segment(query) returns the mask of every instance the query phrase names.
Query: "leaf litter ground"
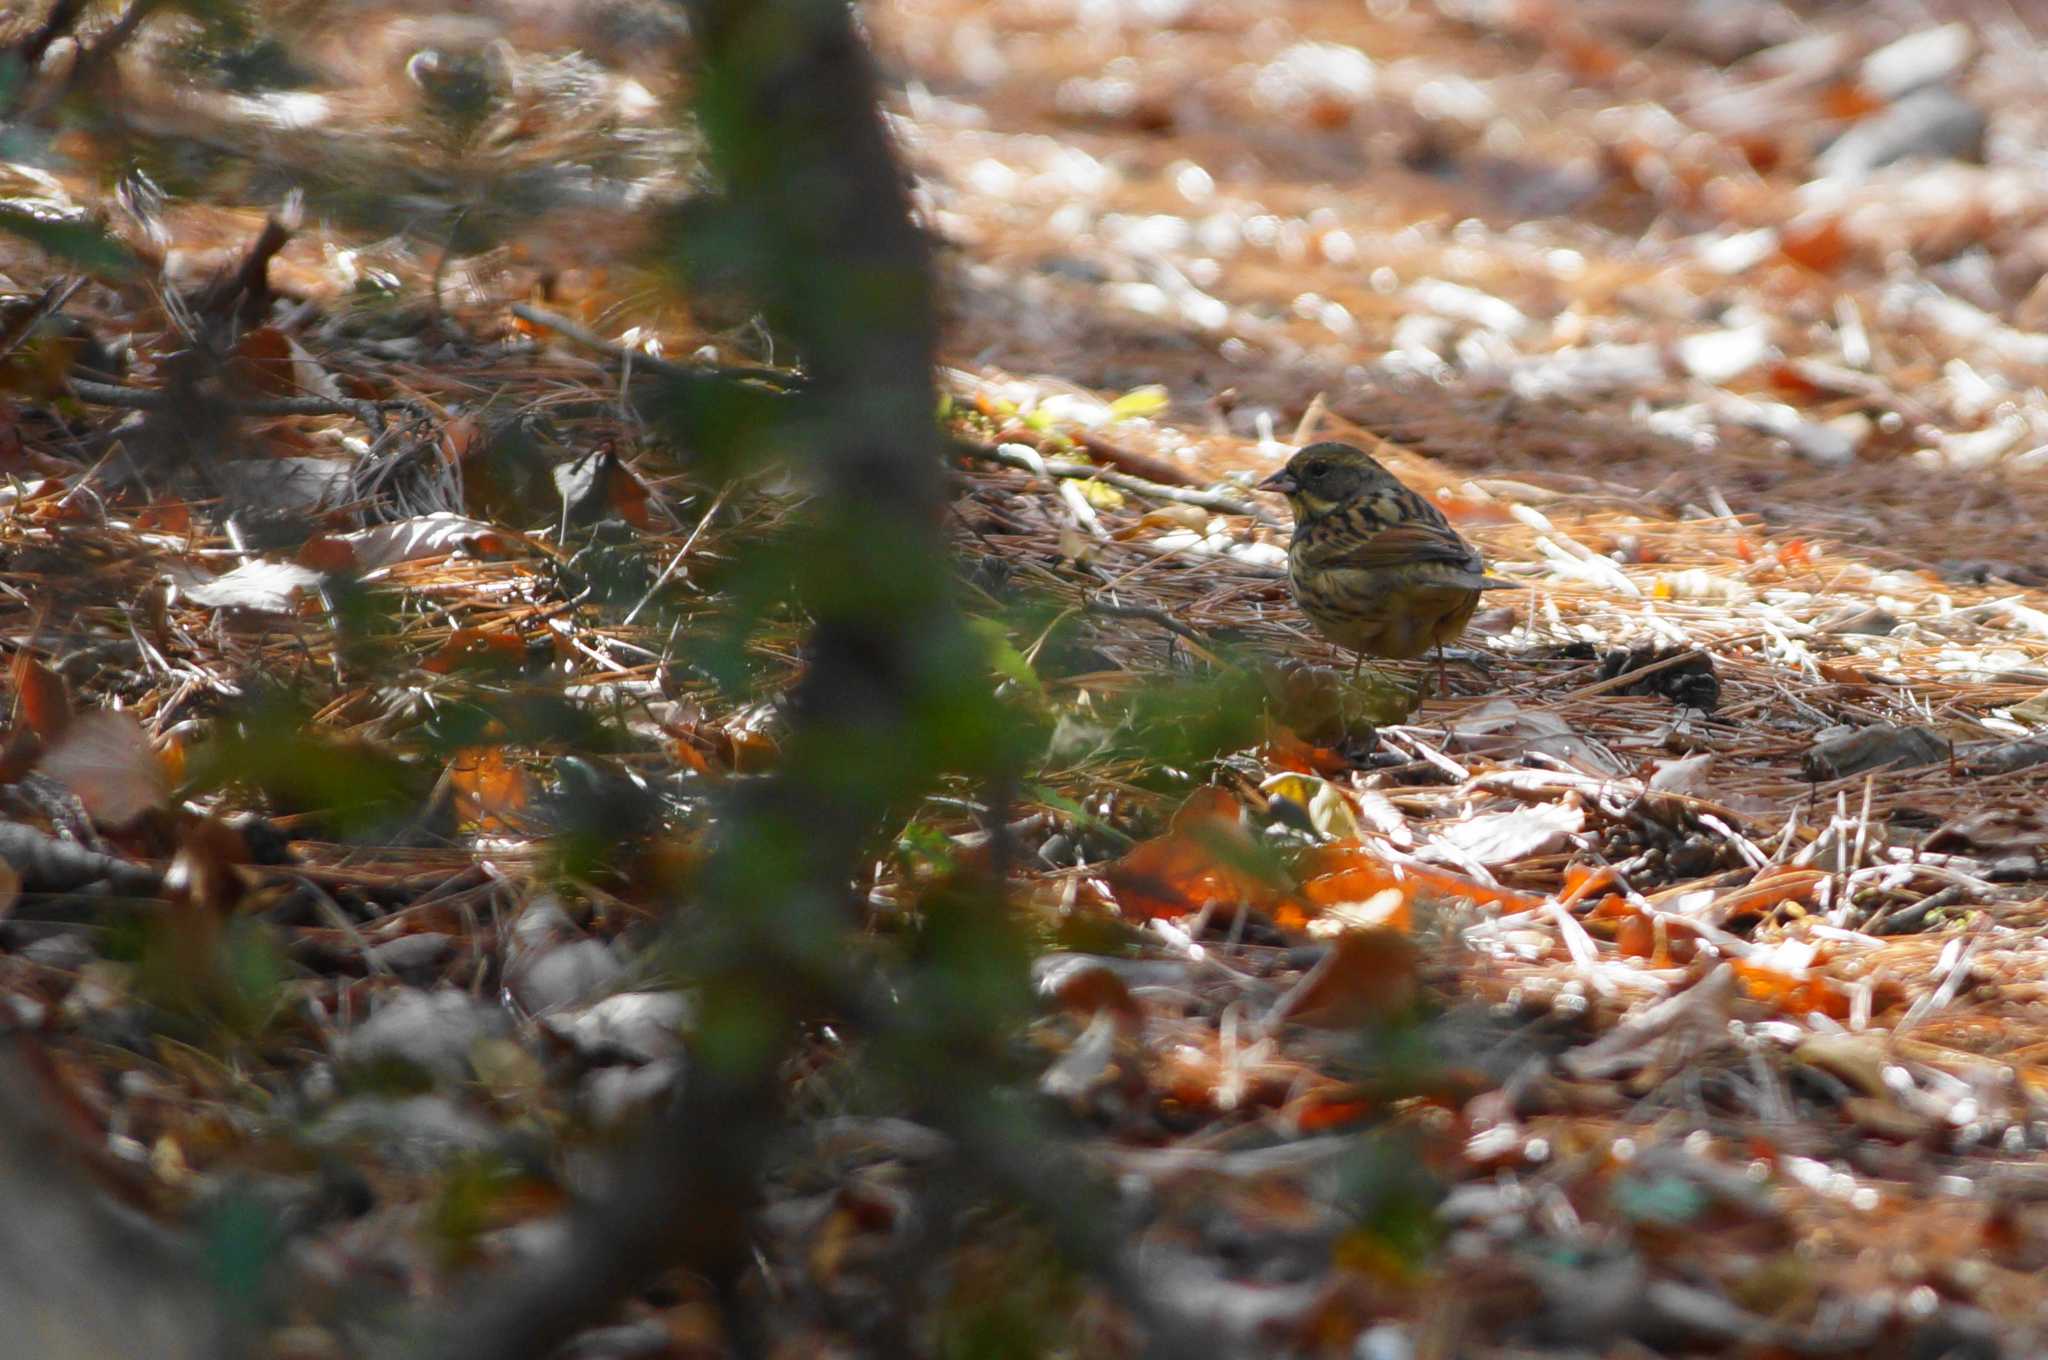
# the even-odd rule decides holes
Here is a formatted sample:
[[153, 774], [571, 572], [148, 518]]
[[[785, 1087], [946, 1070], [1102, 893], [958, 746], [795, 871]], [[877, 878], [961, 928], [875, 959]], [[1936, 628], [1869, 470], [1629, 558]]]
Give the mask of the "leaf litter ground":
[[[882, 5], [872, 16], [927, 221], [949, 247], [948, 406], [964, 599], [990, 622], [991, 672], [1047, 751], [1000, 827], [964, 788], [922, 807], [863, 887], [884, 936], [939, 874], [998, 861], [1039, 937], [1042, 1015], [1019, 1040], [1125, 1194], [1132, 1247], [1164, 1298], [1212, 1323], [1220, 1354], [2031, 1354], [2048, 1251], [2048, 1082], [2039, 967], [2048, 672], [2039, 236], [2048, 190], [2020, 150], [2038, 117], [2042, 45], [2006, 11], [1956, 6], [1958, 29], [1891, 13], [1738, 6], [1718, 29], [1691, 10], [1307, 4], [1068, 14], [1058, 6]], [[681, 1072], [690, 1001], [637, 970], [719, 787], [771, 766], [802, 623], [770, 612], [738, 660], [746, 701], [707, 674], [754, 553], [802, 503], [796, 487], [706, 484], [638, 418], [620, 358], [638, 344], [771, 364], [760, 338], [654, 296], [573, 234], [432, 266], [433, 250], [384, 241], [374, 305], [300, 232], [274, 266], [301, 298], [237, 351], [254, 392], [328, 400], [326, 414], [248, 414], [194, 466], [147, 464], [146, 397], [9, 403], [0, 520], [11, 678], [4, 987], [18, 1021], [42, 1032], [101, 1171], [161, 1214], [188, 1215], [263, 1176], [312, 1204], [290, 1268], [302, 1284], [435, 1292], [461, 1267], [514, 1258], [561, 1204], [573, 1162]], [[866, 1344], [855, 1306], [910, 1309], [954, 1337], [1004, 1300], [1087, 1354], [1129, 1347], [1115, 1308], [1031, 1261], [1028, 1233], [965, 1250], [915, 1285], [887, 1278], [934, 1151], [924, 1131], [861, 1105], [856, 1059], [821, 1035], [791, 1091], [816, 1146], [777, 1186], [761, 1232], [791, 1344]], [[1282, 513], [1246, 490], [1295, 443], [1328, 436], [1370, 444], [1526, 590], [1489, 599], [1441, 694], [1409, 710], [1423, 667], [1390, 667], [1354, 686], [1285, 600]], [[1916, 160], [1822, 172], [1810, 132], [1869, 126], [1930, 89], [1995, 115], [1974, 161], [1905, 119]], [[88, 287], [67, 306], [97, 332], [133, 331], [128, 392], [164, 392], [171, 320], [135, 298]], [[590, 1345], [594, 1354], [690, 1354], [716, 1344], [687, 1281]], [[230, 262], [261, 220], [193, 206], [176, 229]], [[568, 326], [510, 312], [547, 271]], [[314, 1301], [280, 1349], [349, 1334]], [[316, 738], [290, 769], [262, 765], [265, 731]], [[21, 252], [3, 264], [31, 297], [57, 275]]]

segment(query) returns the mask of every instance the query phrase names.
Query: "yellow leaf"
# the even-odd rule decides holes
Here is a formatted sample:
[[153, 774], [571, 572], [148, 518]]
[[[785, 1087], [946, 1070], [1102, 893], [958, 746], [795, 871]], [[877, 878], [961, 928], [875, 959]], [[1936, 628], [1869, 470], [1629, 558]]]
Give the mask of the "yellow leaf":
[[1078, 482], [1078, 487], [1090, 505], [1097, 509], [1119, 509], [1125, 504], [1125, 497], [1119, 490], [1097, 479], [1092, 478]]
[[1119, 420], [1153, 415], [1166, 409], [1170, 401], [1169, 394], [1162, 385], [1146, 385], [1132, 390], [1112, 402], [1109, 408], [1112, 420]]

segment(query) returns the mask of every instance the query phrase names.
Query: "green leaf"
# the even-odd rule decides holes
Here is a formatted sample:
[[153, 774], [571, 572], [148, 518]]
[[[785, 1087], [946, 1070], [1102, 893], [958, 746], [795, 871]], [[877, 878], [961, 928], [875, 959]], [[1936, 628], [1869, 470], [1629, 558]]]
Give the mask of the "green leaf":
[[1043, 684], [1022, 652], [1010, 641], [1002, 624], [995, 619], [970, 619], [966, 628], [982, 643], [989, 666], [999, 674], [1015, 682], [1040, 698], [1045, 697]]
[[0, 230], [29, 242], [54, 257], [101, 278], [125, 277], [135, 272], [137, 261], [127, 247], [82, 213], [37, 200], [15, 199], [0, 201]]

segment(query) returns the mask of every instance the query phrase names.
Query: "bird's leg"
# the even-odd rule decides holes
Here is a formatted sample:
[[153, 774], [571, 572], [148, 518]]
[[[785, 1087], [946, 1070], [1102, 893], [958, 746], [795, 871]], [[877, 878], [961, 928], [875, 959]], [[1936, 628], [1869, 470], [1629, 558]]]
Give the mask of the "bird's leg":
[[1443, 644], [1440, 639], [1435, 646], [1437, 678], [1437, 693], [1440, 698], [1447, 694], [1444, 649]]

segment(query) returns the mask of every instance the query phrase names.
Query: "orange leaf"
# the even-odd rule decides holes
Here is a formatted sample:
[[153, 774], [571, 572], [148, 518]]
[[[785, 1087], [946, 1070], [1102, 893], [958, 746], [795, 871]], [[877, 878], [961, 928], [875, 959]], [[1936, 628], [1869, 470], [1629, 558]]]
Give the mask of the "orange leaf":
[[272, 395], [287, 396], [300, 394], [294, 370], [294, 358], [288, 337], [275, 326], [262, 326], [247, 332], [237, 341], [230, 359], [229, 368], [232, 379]]
[[321, 533], [309, 536], [294, 558], [298, 564], [325, 574], [334, 574], [356, 571], [359, 565], [354, 547], [347, 541], [334, 535]]
[[531, 799], [526, 772], [507, 758], [498, 747], [471, 747], [461, 750], [450, 763], [449, 772], [458, 824], [482, 831], [502, 831], [511, 829], [508, 817], [526, 807]]
[[1563, 876], [1563, 889], [1558, 899], [1561, 903], [1568, 906], [1582, 900], [1601, 888], [1608, 886], [1614, 879], [1613, 870], [1606, 866], [1591, 866], [1575, 863], [1567, 866]]
[[1781, 232], [1780, 251], [1787, 259], [1817, 273], [1830, 274], [1840, 269], [1849, 254], [1850, 242], [1839, 218], [1829, 215], [1804, 217], [1789, 224]]
[[1655, 931], [1651, 922], [1638, 912], [1634, 912], [1624, 919], [1616, 938], [1616, 944], [1624, 956], [1636, 958], [1648, 958], [1654, 953], [1656, 946]]
[[192, 520], [188, 506], [182, 502], [166, 501], [147, 505], [136, 514], [135, 526], [138, 531], [150, 531], [176, 535], [190, 534], [192, 527]]
[[1834, 84], [1822, 92], [1820, 103], [1823, 116], [1832, 120], [1849, 120], [1860, 119], [1885, 107], [1885, 100], [1853, 81], [1842, 81]]
[[1351, 762], [1336, 751], [1311, 744], [1283, 724], [1268, 721], [1265, 765], [1276, 773], [1286, 771], [1318, 775], [1325, 778], [1337, 776], [1351, 768]]
[[14, 680], [17, 689], [20, 719], [28, 729], [47, 743], [59, 737], [70, 724], [73, 714], [68, 688], [63, 678], [40, 663], [25, 651], [16, 656]]
[[186, 826], [181, 832], [179, 846], [164, 877], [165, 891], [174, 904], [225, 915], [238, 903], [246, 886], [237, 868], [249, 862], [249, 849], [242, 834], [211, 814]]
[[1358, 930], [1336, 937], [1330, 954], [1314, 966], [1287, 1017], [1291, 1021], [1327, 1028], [1348, 1028], [1388, 1018], [1406, 1009], [1416, 997], [1419, 950], [1407, 934], [1393, 930]]
[[421, 663], [423, 669], [436, 673], [483, 667], [516, 666], [525, 659], [527, 645], [517, 633], [468, 628], [456, 631], [441, 648]]
[[1569, 29], [1556, 38], [1555, 43], [1559, 55], [1568, 69], [1579, 79], [1587, 81], [1602, 81], [1612, 78], [1623, 64], [1624, 58], [1618, 49], [1582, 31]]
[[1102, 1011], [1109, 1011], [1121, 1022], [1134, 1023], [1142, 1017], [1142, 1011], [1124, 981], [1105, 964], [1084, 957], [1063, 962], [1058, 970], [1047, 976], [1043, 984], [1046, 992], [1063, 1007], [1083, 1016], [1091, 1016]]
[[1448, 519], [1455, 524], [1507, 524], [1515, 521], [1510, 508], [1503, 502], [1489, 498], [1467, 497], [1440, 490], [1431, 498]]
[[1373, 1102], [1352, 1097], [1340, 1089], [1309, 1093], [1290, 1105], [1282, 1112], [1302, 1134], [1320, 1133], [1359, 1123], [1372, 1115], [1376, 1107]]
[[1738, 959], [1730, 961], [1746, 993], [1754, 999], [1773, 1005], [1786, 1014], [1803, 1016], [1817, 1012], [1837, 1021], [1846, 1020], [1850, 1013], [1849, 998], [1824, 976], [1810, 972], [1796, 976], [1778, 969], [1754, 964]]
[[1806, 400], [1811, 400], [1827, 395], [1827, 390], [1794, 365], [1780, 362], [1770, 367], [1767, 372], [1768, 381], [1772, 387]]
[[1206, 786], [1191, 793], [1170, 818], [1170, 831], [1180, 834], [1191, 834], [1202, 828], [1226, 827], [1236, 829], [1242, 826], [1242, 808], [1236, 797], [1226, 790], [1213, 786]]
[[1780, 167], [1785, 160], [1785, 145], [1775, 137], [1759, 132], [1737, 134], [1731, 143], [1752, 169], [1760, 175], [1768, 175]]
[[1312, 905], [1340, 901], [1364, 901], [1391, 886], [1410, 894], [1422, 892], [1500, 906], [1511, 911], [1535, 910], [1544, 903], [1540, 898], [1483, 884], [1441, 870], [1410, 864], [1392, 865], [1360, 841], [1330, 843], [1313, 851], [1297, 869], [1304, 882], [1302, 894]]
[[639, 529], [651, 531], [660, 527], [650, 509], [651, 492], [644, 482], [621, 462], [616, 464], [607, 483], [608, 500], [612, 511], [629, 524]]
[[442, 443], [443, 451], [451, 461], [459, 463], [471, 457], [484, 443], [484, 429], [473, 417], [459, 416], [449, 420], [444, 426], [442, 432]]
[[1218, 863], [1208, 849], [1193, 838], [1172, 834], [1139, 843], [1106, 869], [1104, 876], [1116, 895], [1117, 904], [1126, 915], [1144, 919], [1182, 916], [1208, 908], [1237, 905], [1248, 896], [1243, 876]]

